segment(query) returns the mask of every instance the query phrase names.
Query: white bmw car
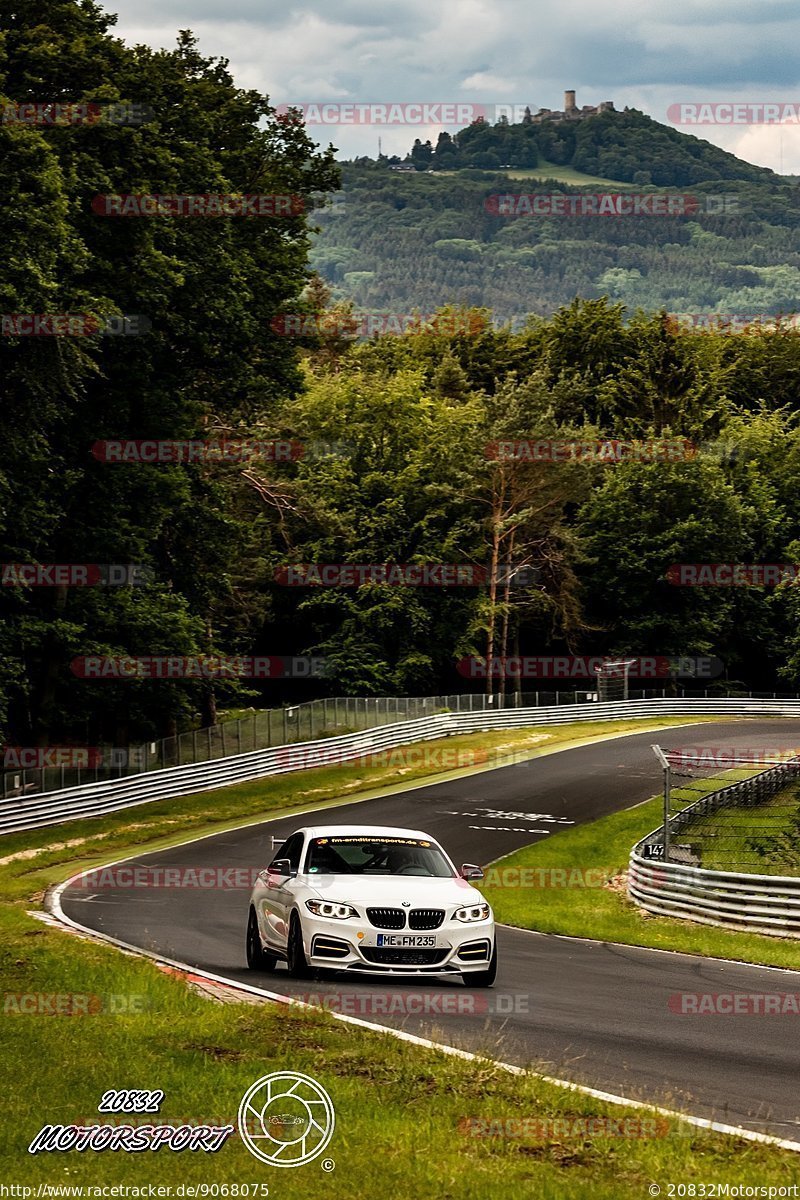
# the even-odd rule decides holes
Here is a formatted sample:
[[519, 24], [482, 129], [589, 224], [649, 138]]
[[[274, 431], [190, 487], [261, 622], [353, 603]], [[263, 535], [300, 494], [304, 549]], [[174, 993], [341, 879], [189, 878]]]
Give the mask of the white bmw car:
[[468, 881], [484, 877], [480, 867], [465, 863], [459, 871], [441, 847], [422, 831], [374, 826], [329, 826], [297, 829], [279, 848], [269, 867], [259, 875], [251, 896], [246, 939], [248, 967], [271, 971], [284, 959], [293, 978], [304, 978], [321, 969], [402, 976], [458, 975], [471, 987], [489, 987], [494, 981], [498, 964], [492, 908]]

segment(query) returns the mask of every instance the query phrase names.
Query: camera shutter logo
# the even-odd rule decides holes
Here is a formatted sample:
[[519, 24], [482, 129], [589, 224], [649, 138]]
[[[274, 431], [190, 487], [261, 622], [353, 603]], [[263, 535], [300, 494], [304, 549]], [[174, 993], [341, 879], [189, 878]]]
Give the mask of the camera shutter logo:
[[271, 1166], [292, 1167], [304, 1165], [320, 1155], [330, 1142], [335, 1126], [335, 1114], [331, 1098], [321, 1085], [307, 1075], [287, 1071], [273, 1073], [258, 1080], [245, 1093], [238, 1110], [238, 1129], [244, 1144], [255, 1157]]

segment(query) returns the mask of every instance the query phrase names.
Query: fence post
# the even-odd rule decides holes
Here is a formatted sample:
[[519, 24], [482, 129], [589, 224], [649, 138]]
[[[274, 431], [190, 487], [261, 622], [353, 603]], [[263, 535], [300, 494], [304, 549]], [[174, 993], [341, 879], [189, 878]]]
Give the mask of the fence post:
[[665, 864], [669, 861], [670, 843], [669, 839], [670, 799], [670, 793], [671, 775], [669, 763], [660, 746], [652, 745], [652, 749], [661, 763], [663, 770], [663, 860]]

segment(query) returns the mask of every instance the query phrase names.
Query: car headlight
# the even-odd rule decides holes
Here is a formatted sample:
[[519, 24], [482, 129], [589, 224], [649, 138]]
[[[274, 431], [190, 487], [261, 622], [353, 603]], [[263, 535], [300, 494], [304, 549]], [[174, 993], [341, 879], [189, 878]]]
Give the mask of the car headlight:
[[491, 913], [490, 905], [486, 904], [479, 904], [471, 906], [464, 907], [457, 910], [454, 914], [454, 919], [463, 922], [473, 922], [482, 921], [488, 919]]
[[321, 900], [309, 899], [305, 903], [309, 911], [316, 915], [327, 918], [346, 919], [359, 916], [358, 912], [352, 905]]

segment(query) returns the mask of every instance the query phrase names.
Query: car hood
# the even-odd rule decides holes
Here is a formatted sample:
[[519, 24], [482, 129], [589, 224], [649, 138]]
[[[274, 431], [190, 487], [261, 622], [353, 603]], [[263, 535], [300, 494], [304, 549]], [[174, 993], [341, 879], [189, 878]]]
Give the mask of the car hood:
[[432, 879], [421, 877], [383, 876], [368, 877], [320, 874], [307, 877], [309, 894], [321, 899], [350, 903], [357, 905], [428, 907], [457, 907], [483, 902], [480, 892], [461, 878]]

